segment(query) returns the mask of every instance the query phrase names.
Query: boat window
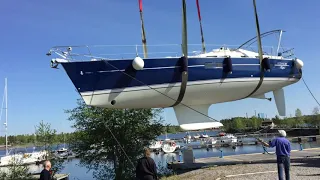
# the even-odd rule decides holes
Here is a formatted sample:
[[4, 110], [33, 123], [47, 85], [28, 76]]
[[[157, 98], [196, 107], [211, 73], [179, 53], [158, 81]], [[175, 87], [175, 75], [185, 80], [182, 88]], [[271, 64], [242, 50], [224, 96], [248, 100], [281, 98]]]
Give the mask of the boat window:
[[209, 69], [214, 67], [213, 63], [211, 62], [206, 62], [205, 65], [205, 69], [208, 69], [209, 67]]
[[222, 63], [215, 63], [215, 67], [223, 67]]
[[218, 68], [224, 67], [223, 66], [223, 64], [219, 62], [206, 62], [205, 65], [205, 69]]

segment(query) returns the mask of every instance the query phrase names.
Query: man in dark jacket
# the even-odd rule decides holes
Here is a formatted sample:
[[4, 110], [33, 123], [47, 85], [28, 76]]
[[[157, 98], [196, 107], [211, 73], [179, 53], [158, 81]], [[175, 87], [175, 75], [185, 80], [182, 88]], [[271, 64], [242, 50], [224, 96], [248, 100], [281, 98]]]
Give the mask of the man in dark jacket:
[[44, 169], [41, 171], [40, 176], [40, 180], [51, 180], [51, 172], [50, 174], [51, 165], [50, 161], [45, 161], [44, 164]]
[[156, 180], [157, 178], [157, 172], [156, 165], [154, 161], [150, 156], [150, 154], [151, 154], [149, 149], [146, 149], [144, 154], [145, 156], [139, 159], [138, 162], [136, 169], [136, 178], [140, 180]]

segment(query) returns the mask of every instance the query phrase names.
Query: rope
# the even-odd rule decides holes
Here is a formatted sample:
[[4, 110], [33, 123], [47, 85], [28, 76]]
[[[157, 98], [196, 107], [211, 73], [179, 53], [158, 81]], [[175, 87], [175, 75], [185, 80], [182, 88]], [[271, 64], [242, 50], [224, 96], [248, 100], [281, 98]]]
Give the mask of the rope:
[[320, 107], [320, 103], [319, 102], [315, 97], [308, 86], [303, 77], [301, 75], [301, 78], [303, 81], [309, 92], [312, 96], [313, 98]]
[[[108, 62], [108, 60], [100, 59], [103, 60], [104, 60], [104, 62], [111, 66], [120, 72], [133, 79], [144, 85], [157, 92], [161, 94], [174, 101], [178, 101], [176, 99], [169, 96], [161, 92], [154, 88], [153, 88], [149, 85], [147, 85], [147, 84], [132, 76], [125, 72], [120, 70], [120, 69]], [[218, 122], [218, 121], [211, 117], [191, 107], [181, 102], [180, 104], [200, 114], [206, 117], [207, 117], [212, 120]]]
[[108, 127], [110, 126], [105, 125], [108, 129], [111, 134], [116, 141], [118, 145], [119, 145], [121, 149], [124, 153], [127, 158], [130, 162], [133, 168], [135, 168], [134, 164], [133, 163], [127, 154], [124, 149], [121, 145], [120, 143], [112, 132], [110, 128]]
[[263, 154], [267, 153], [269, 155], [274, 155], [276, 153], [270, 153], [267, 151], [265, 146], [262, 146], [264, 151], [265, 152]]

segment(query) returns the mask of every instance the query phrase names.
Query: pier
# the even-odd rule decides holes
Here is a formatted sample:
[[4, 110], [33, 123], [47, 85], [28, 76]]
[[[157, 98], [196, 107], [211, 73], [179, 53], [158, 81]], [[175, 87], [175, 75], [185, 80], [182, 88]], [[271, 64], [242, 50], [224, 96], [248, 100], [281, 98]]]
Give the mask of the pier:
[[[270, 154], [266, 153], [262, 153], [246, 154], [237, 155], [223, 156], [223, 154], [219, 157], [212, 157], [195, 159], [193, 163], [174, 162], [169, 164], [168, 163], [168, 168], [175, 170], [190, 170], [204, 168], [214, 166], [219, 166], [232, 165], [241, 164], [262, 163], [276, 163], [276, 156], [272, 154], [275, 152], [269, 152]], [[311, 149], [296, 150], [292, 150], [291, 153], [291, 160], [296, 159], [303, 159], [313, 157], [319, 157], [320, 159], [320, 148], [309, 148]]]
[[[69, 180], [69, 174], [55, 174], [53, 178], [56, 180]], [[40, 174], [34, 174], [36, 175], [32, 175], [31, 179], [33, 180], [37, 180], [40, 179]]]

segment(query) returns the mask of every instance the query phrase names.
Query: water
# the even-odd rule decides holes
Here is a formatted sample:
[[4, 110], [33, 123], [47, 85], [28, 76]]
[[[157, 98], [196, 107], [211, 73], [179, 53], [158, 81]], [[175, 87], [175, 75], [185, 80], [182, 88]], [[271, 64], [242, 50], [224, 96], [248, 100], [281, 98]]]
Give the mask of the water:
[[[160, 140], [164, 140], [165, 138], [174, 139], [184, 139], [182, 138], [188, 134], [186, 133], [170, 133], [172, 134], [167, 134], [167, 138], [166, 135], [161, 135], [157, 138]], [[189, 135], [193, 136], [199, 134], [199, 135], [203, 133], [204, 133], [210, 136], [217, 136], [217, 134], [221, 131], [207, 131], [203, 132], [189, 132]]]
[[[193, 152], [195, 158], [218, 157], [220, 156], [220, 150], [222, 150], [224, 156], [231, 155], [243, 154], [256, 153], [263, 153], [263, 149], [261, 145], [246, 145], [242, 146], [237, 146], [235, 150], [229, 147], [213, 148], [209, 148], [209, 150], [205, 149], [194, 149]], [[80, 159], [72, 159], [70, 160], [66, 160], [64, 164], [64, 169], [59, 173], [65, 173], [70, 174], [70, 180], [86, 180], [93, 179], [93, 172], [88, 170], [87, 168], [79, 166]], [[161, 153], [157, 155], [153, 153], [151, 157], [155, 160], [157, 165], [166, 166], [166, 163], [175, 160], [183, 159], [183, 155], [180, 153], [173, 153], [165, 154]], [[320, 144], [317, 144], [317, 142], [310, 142], [303, 144], [303, 149], [320, 147]], [[167, 137], [171, 139], [177, 139], [182, 138], [187, 134], [183, 133], [176, 134], [168, 134]], [[30, 165], [30, 172], [39, 172], [43, 169], [41, 165], [37, 166], [38, 165]], [[299, 150], [301, 146], [297, 143], [291, 143], [292, 150]], [[273, 148], [267, 148], [268, 152], [273, 152], [276, 150]], [[207, 132], [208, 135], [214, 135], [217, 133], [213, 131], [211, 132]], [[4, 155], [6, 150], [0, 150], [0, 155]], [[30, 152], [34, 151], [32, 147], [26, 149]], [[166, 138], [165, 135], [159, 137], [160, 140]], [[200, 142], [192, 142], [193, 145], [200, 144]], [[192, 133], [191, 136], [196, 135], [194, 134]], [[267, 140], [271, 138], [270, 136]]]

